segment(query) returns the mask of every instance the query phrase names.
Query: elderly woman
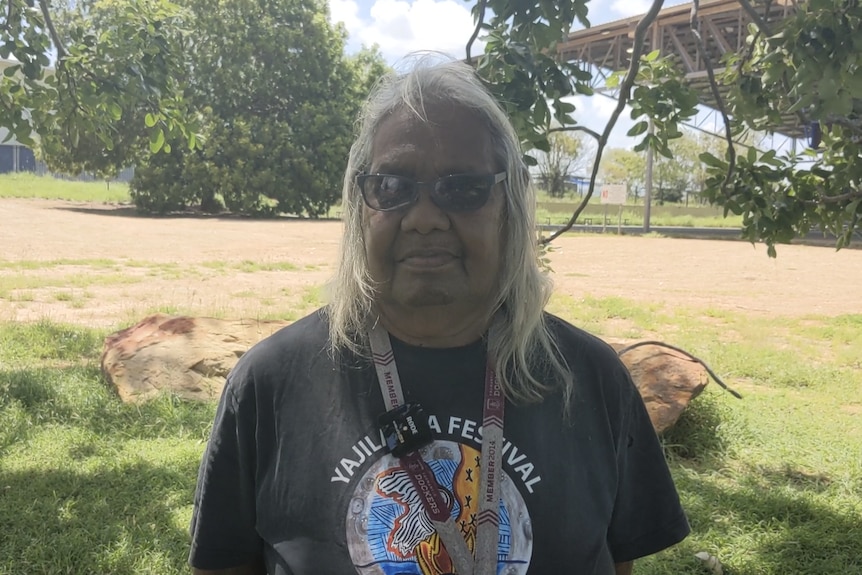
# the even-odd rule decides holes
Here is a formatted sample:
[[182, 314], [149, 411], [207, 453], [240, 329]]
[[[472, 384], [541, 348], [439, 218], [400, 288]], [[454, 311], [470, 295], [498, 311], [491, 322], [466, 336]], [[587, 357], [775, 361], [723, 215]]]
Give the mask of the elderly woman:
[[516, 135], [505, 114], [469, 68], [455, 61], [422, 66], [382, 80], [365, 107], [360, 133], [351, 150], [343, 191], [345, 226], [342, 254], [329, 305], [259, 343], [243, 357], [227, 381], [199, 476], [192, 527], [191, 563], [196, 574], [544, 574], [610, 575], [631, 573], [633, 560], [680, 542], [689, 529], [656, 437], [636, 388], [614, 352], [596, 338], [543, 311], [552, 288], [538, 267], [534, 227], [535, 202]]

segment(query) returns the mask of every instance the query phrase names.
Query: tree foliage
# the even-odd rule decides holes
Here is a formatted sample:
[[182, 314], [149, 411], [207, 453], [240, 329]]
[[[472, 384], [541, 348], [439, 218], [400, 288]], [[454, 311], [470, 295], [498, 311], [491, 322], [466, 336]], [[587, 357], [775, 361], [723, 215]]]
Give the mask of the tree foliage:
[[[184, 99], [180, 70], [183, 30], [179, 25], [182, 9], [167, 0], [102, 0], [78, 4], [76, 8], [64, 10], [61, 25], [55, 25], [47, 0], [5, 0], [0, 18], [0, 57], [19, 62], [6, 68], [0, 82], [0, 123], [22, 144], [41, 147], [41, 155], [51, 168], [72, 172], [87, 171], [109, 175], [139, 159], [140, 140], [161, 141], [168, 139], [188, 142], [195, 128]], [[155, 120], [145, 125], [143, 119], [148, 113]], [[52, 50], [57, 55], [52, 67], [50, 57]], [[87, 13], [88, 23], [81, 16]]]
[[622, 148], [609, 148], [603, 159], [599, 174], [602, 183], [613, 184], [626, 184], [629, 197], [635, 201], [642, 196], [645, 188], [646, 159], [645, 154]]
[[141, 209], [163, 212], [200, 204], [206, 210], [230, 209], [245, 213], [291, 212], [318, 215], [337, 199], [354, 119], [371, 83], [385, 70], [377, 50], [364, 50], [350, 58], [344, 55], [345, 28], [330, 24], [325, 1], [190, 0], [181, 7], [166, 0], [80, 0], [51, 7], [48, 0], [4, 0], [0, 23], [0, 56], [21, 62], [8, 67], [0, 79], [0, 121], [21, 143], [35, 147], [52, 170], [73, 173], [84, 171], [110, 177], [129, 165], [137, 166], [132, 196]]
[[132, 183], [133, 199], [143, 210], [163, 212], [200, 204], [205, 211], [218, 211], [224, 207], [238, 213], [265, 215], [279, 213], [322, 215], [339, 196], [341, 179], [352, 136], [352, 125], [369, 85], [384, 69], [378, 52], [365, 50], [350, 58], [344, 55], [345, 31], [329, 22], [325, 3], [319, 0], [288, 0], [279, 2], [191, 0], [186, 4], [195, 33], [187, 44], [189, 100], [204, 109], [203, 128], [204, 142], [194, 150], [180, 150], [167, 156], [154, 157], [139, 168]]
[[750, 149], [733, 163], [728, 158], [705, 154], [701, 158], [711, 169], [707, 185], [708, 198], [730, 212], [743, 215], [743, 235], [753, 241], [761, 239], [769, 243], [770, 255], [775, 255], [775, 243], [786, 242], [813, 229], [828, 231], [838, 236], [837, 247], [844, 247], [859, 229], [862, 216], [862, 102], [862, 38], [858, 32], [862, 23], [862, 4], [837, 0], [811, 0], [799, 6], [794, 16], [775, 24], [758, 21], [751, 26], [745, 51], [729, 59], [725, 81], [734, 87], [726, 105], [736, 121], [730, 128], [737, 132], [747, 129], [768, 129], [781, 115], [796, 114], [802, 123], [822, 134], [818, 147], [797, 155]]
[[[740, 0], [754, 19], [744, 46], [725, 60], [726, 74], [712, 81], [733, 87], [721, 107], [727, 122], [727, 152], [717, 155], [706, 152], [699, 158], [707, 167], [705, 197], [731, 212], [744, 215], [743, 237], [768, 243], [770, 255], [775, 255], [775, 244], [819, 228], [839, 235], [838, 247], [844, 246], [859, 227], [862, 214], [862, 163], [858, 160], [862, 151], [862, 72], [860, 68], [862, 4], [837, 0], [810, 0], [800, 5], [793, 17], [771, 24], [758, 17], [759, 5]], [[588, 3], [584, 0], [543, 1], [528, 3], [503, 0], [478, 0], [472, 10], [477, 22], [476, 35], [483, 32], [486, 42], [484, 54], [471, 55], [472, 39], [467, 45], [467, 57], [507, 108], [526, 149], [549, 150], [548, 132], [552, 120], [567, 129], [584, 131], [597, 142], [591, 187], [568, 224], [574, 223], [594, 191], [597, 172], [611, 130], [628, 102], [636, 122], [628, 135], [638, 137], [637, 150], [650, 147], [664, 157], [673, 157], [670, 142], [682, 135], [679, 125], [696, 112], [697, 96], [684, 82], [670, 55], [642, 54], [646, 31], [663, 5], [663, 0], [654, 0], [634, 31], [630, 68], [617, 75], [618, 105], [601, 134], [577, 124], [572, 115], [574, 107], [567, 98], [576, 94], [591, 94], [589, 72], [555, 58], [558, 40], [567, 36], [575, 19], [588, 27]], [[796, 113], [802, 122], [818, 128], [823, 134], [820, 148], [798, 156], [754, 149], [738, 154], [733, 140], [751, 130], [766, 131], [787, 113]], [[700, 2], [694, 0], [694, 37], [699, 38], [697, 11]], [[565, 227], [542, 241], [549, 242], [565, 231]]]
[[543, 187], [551, 197], [563, 198], [567, 190], [569, 178], [586, 166], [585, 161], [589, 151], [586, 140], [582, 135], [562, 132], [554, 132], [548, 136], [548, 151], [538, 154], [537, 163], [538, 173]]

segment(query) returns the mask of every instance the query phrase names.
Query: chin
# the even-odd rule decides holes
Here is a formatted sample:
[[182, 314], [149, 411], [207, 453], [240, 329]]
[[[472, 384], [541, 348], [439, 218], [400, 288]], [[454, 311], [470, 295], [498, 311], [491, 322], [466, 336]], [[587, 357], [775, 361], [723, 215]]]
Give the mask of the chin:
[[452, 304], [455, 300], [450, 294], [441, 292], [430, 291], [426, 292], [411, 294], [403, 298], [399, 298], [405, 306], [414, 307], [427, 307], [444, 306]]

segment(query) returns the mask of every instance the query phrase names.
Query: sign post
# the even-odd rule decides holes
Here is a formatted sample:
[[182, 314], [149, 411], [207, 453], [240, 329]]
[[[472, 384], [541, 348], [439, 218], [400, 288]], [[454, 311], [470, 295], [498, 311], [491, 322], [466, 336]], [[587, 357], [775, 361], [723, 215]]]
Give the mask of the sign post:
[[607, 222], [607, 215], [608, 205], [618, 205], [618, 234], [621, 234], [622, 206], [625, 204], [627, 196], [627, 184], [606, 184], [602, 186], [600, 193], [601, 204], [605, 206], [603, 220], [602, 230], [604, 233]]

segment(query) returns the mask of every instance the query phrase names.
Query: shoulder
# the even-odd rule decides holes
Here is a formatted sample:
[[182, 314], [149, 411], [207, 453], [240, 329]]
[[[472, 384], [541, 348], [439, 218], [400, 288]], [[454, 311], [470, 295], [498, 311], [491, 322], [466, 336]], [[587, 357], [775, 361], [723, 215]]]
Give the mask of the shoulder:
[[545, 313], [545, 320], [551, 334], [560, 352], [567, 361], [573, 361], [579, 364], [588, 363], [599, 368], [615, 370], [622, 367], [622, 363], [614, 349], [606, 342], [594, 335], [587, 332], [552, 314]]
[[250, 387], [258, 388], [278, 382], [288, 382], [303, 374], [308, 374], [324, 365], [331, 368], [332, 364], [329, 349], [328, 323], [325, 314], [322, 310], [317, 310], [261, 340], [250, 348], [239, 360], [228, 376], [227, 389], [235, 395], [245, 395], [250, 391]]
[[552, 314], [546, 314], [546, 323], [562, 358], [568, 367], [575, 385], [574, 397], [587, 401], [600, 399], [615, 412], [625, 412], [634, 398], [639, 397], [635, 386], [627, 369], [614, 349], [606, 342], [594, 335], [587, 332]]
[[328, 344], [328, 322], [324, 309], [319, 309], [268, 336], [256, 344], [241, 359], [247, 362], [246, 358], [261, 359], [268, 356], [277, 355], [316, 352], [326, 348]]

